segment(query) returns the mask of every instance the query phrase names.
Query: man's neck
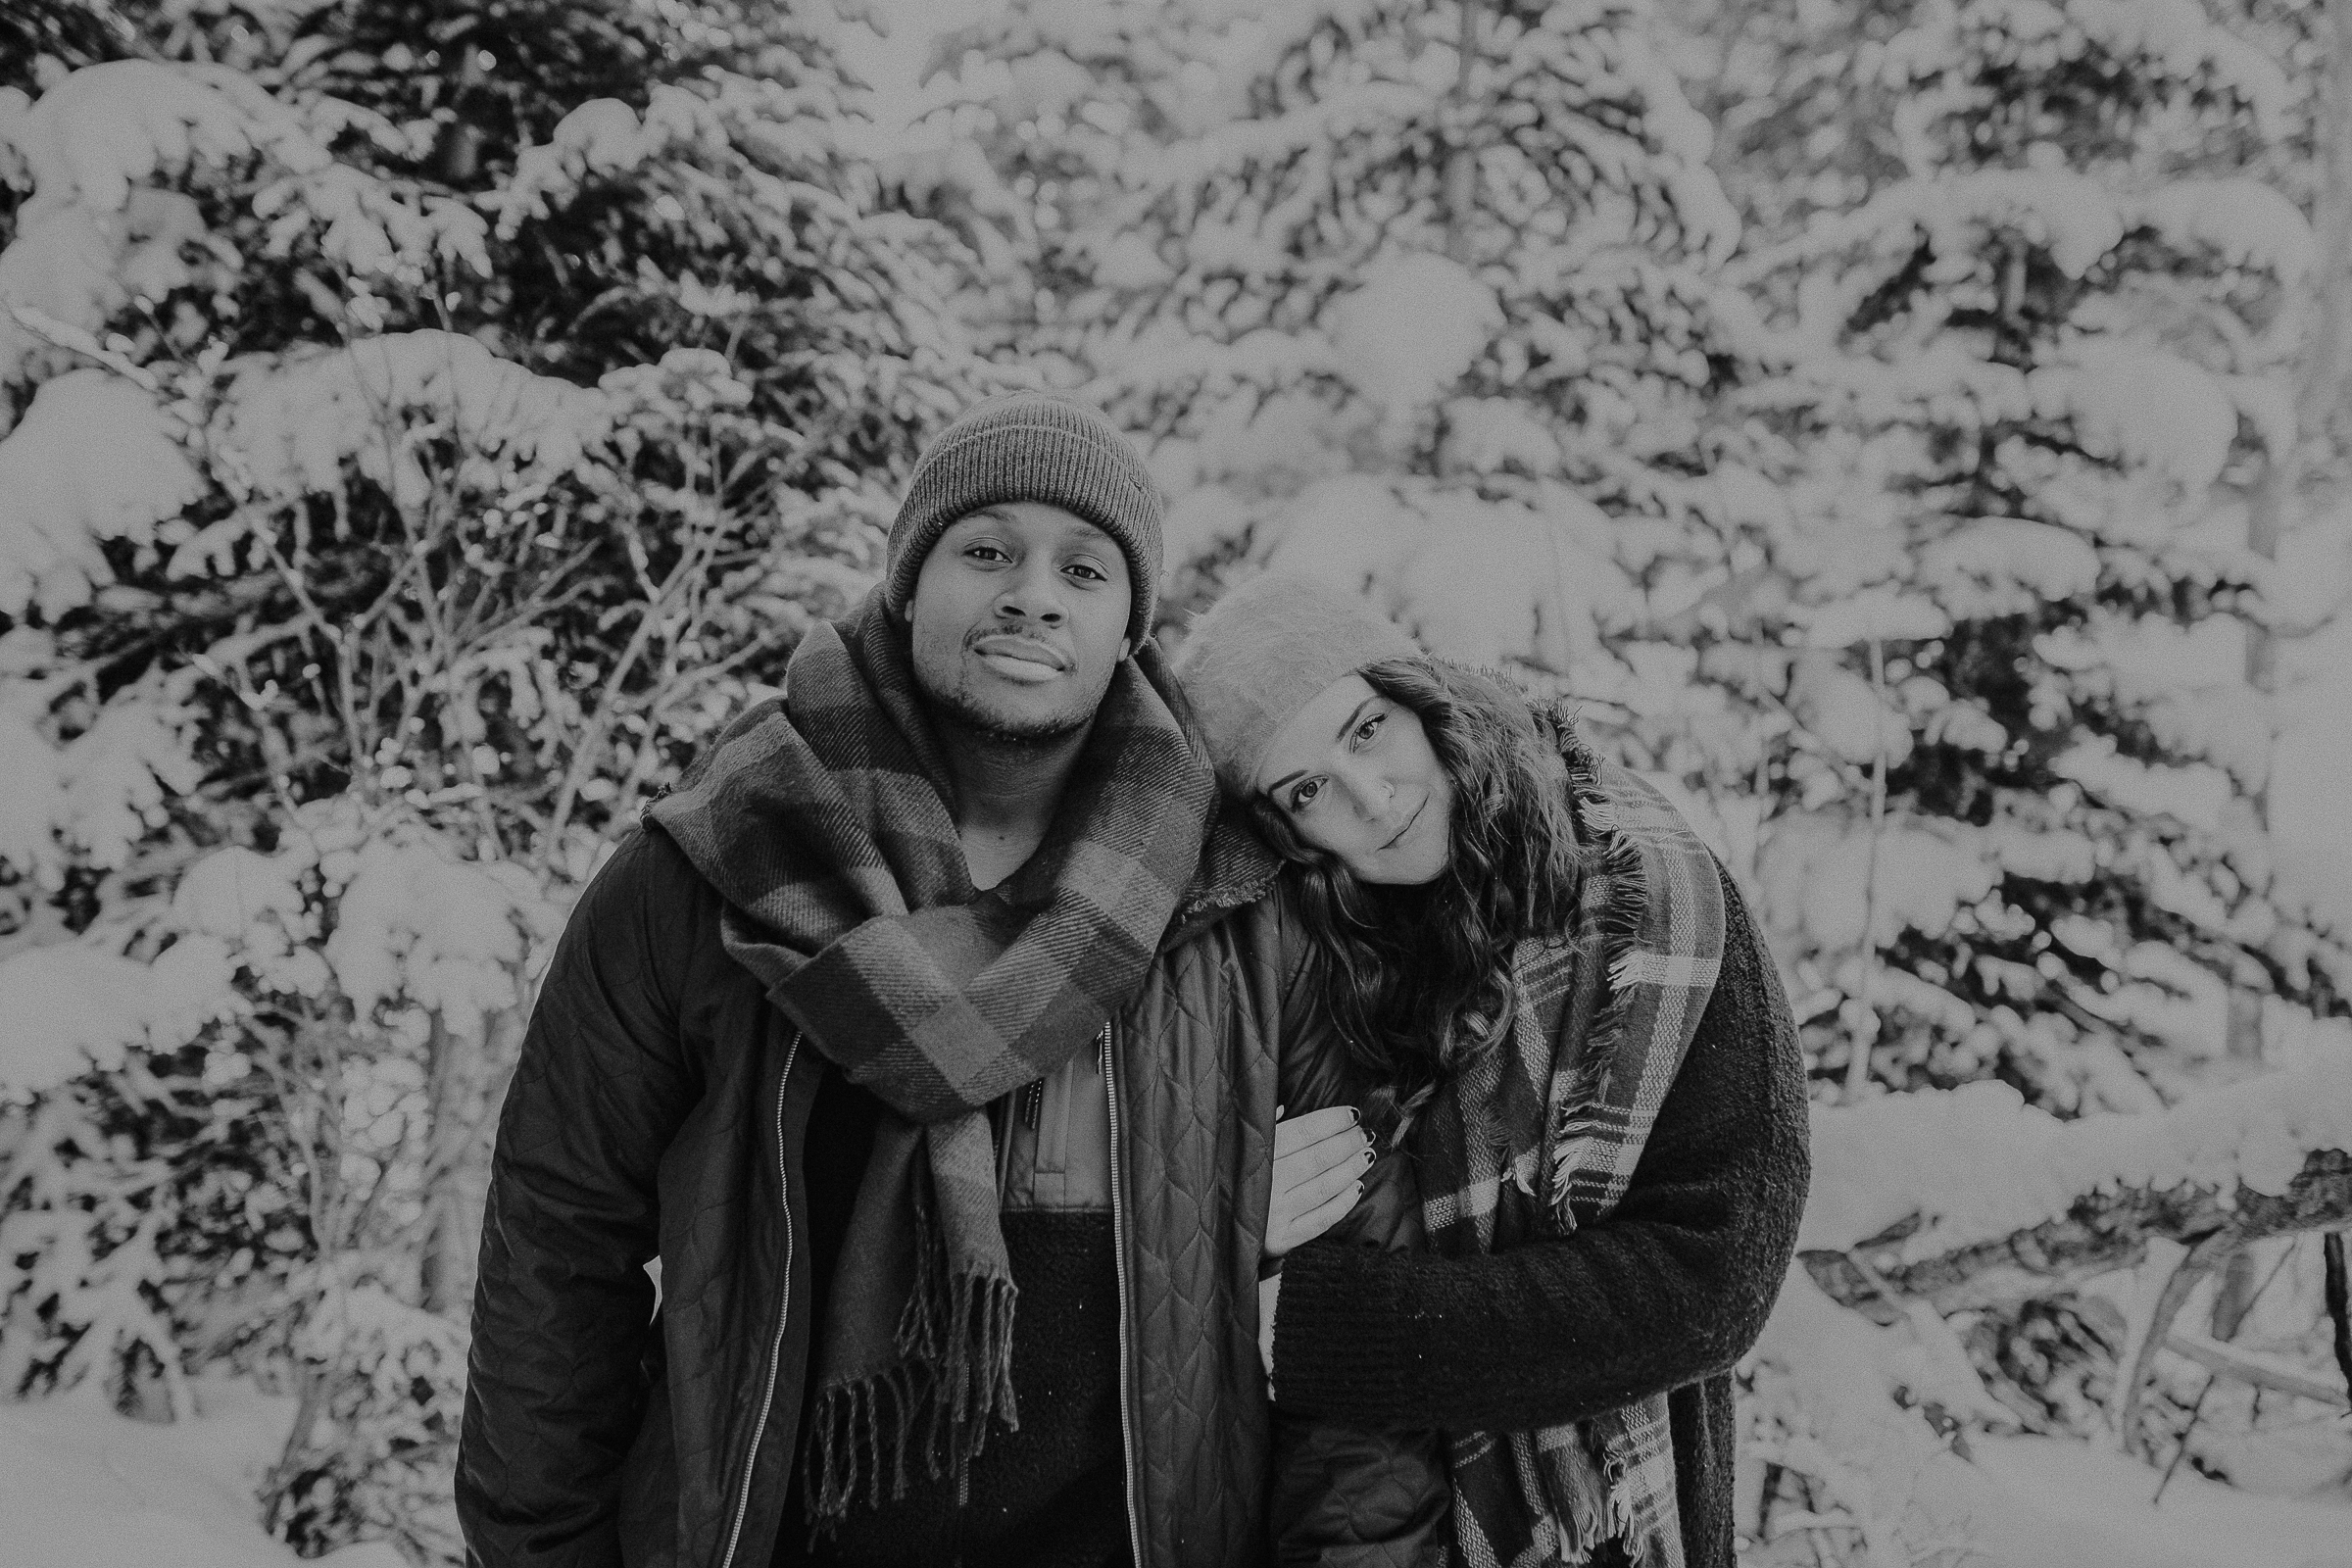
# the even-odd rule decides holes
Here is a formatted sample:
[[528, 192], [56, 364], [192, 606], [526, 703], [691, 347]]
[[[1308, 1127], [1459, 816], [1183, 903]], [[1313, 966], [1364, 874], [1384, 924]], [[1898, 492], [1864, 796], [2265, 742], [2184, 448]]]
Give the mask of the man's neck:
[[1092, 726], [1046, 741], [1012, 740], [968, 728], [952, 720], [936, 720], [942, 747], [956, 780], [957, 800], [956, 822], [975, 888], [991, 888], [1017, 870], [1042, 844]]

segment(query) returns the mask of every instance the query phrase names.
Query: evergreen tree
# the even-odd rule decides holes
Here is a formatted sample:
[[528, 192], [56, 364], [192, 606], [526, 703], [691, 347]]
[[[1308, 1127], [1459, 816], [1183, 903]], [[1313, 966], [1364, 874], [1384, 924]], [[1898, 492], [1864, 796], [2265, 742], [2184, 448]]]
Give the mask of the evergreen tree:
[[1822, 1064], [1858, 1086], [1862, 1067], [1843, 1043], [1888, 1024], [1875, 1071], [1888, 1083], [1948, 1085], [1993, 1074], [2056, 1108], [2142, 1109], [2192, 1085], [2221, 1046], [2230, 985], [2269, 992], [2282, 1032], [2332, 1006], [2343, 956], [2294, 899], [2275, 900], [2270, 853], [2252, 808], [2271, 765], [2272, 705], [2245, 683], [2244, 633], [2283, 585], [2241, 546], [2250, 482], [2291, 431], [2291, 347], [2266, 331], [2314, 257], [2309, 225], [2292, 201], [2255, 176], [2290, 125], [2288, 85], [2271, 61], [2185, 7], [2035, 12], [1994, 5], [1816, 13], [1767, 57], [1814, 59], [1769, 122], [1774, 147], [1840, 123], [1823, 98], [1886, 106], [1823, 168], [1793, 181], [1764, 163], [1732, 182], [1768, 231], [1737, 265], [1780, 335], [1772, 371], [1741, 390], [1757, 471], [1796, 501], [1766, 525], [1767, 559], [1715, 590], [1676, 629], [1743, 702], [1783, 708], [1788, 733], [1774, 760], [1788, 814], [1760, 854], [1783, 955], [1822, 1013]]
[[[1986, 1477], [1939, 1468], [1937, 1423], [2077, 1433], [2107, 1416], [2097, 1387], [2150, 1376], [2071, 1283], [2212, 1210], [2149, 1213], [2154, 1190], [2230, 1194], [2254, 1122], [2181, 1109], [2223, 1071], [2230, 988], [2259, 988], [2281, 1062], [2328, 1059], [2343, 949], [2274, 871], [2257, 818], [2273, 716], [2245, 677], [2245, 630], [2306, 588], [2245, 551], [2246, 500], [2282, 439], [2288, 349], [2279, 303], [2313, 259], [2304, 189], [2269, 182], [2308, 148], [2307, 116], [2273, 59], [2184, 5], [1806, 4], [1730, 7], [1697, 88], [1728, 141], [1717, 153], [1656, 61], [1693, 57], [1631, 7], [1342, 4], [1282, 8], [1028, 8], [955, 42], [969, 92], [956, 122], [992, 159], [962, 220], [1017, 205], [1004, 232], [1035, 259], [1018, 341], [1054, 344], [1075, 379], [1146, 433], [1174, 501], [1171, 545], [1200, 570], [1173, 605], [1268, 564], [1337, 575], [1453, 656], [1499, 662], [1576, 702], [1588, 736], [1679, 791], [1749, 893], [1787, 971], [1823, 1100], [1851, 1102], [1853, 1157], [1836, 1158], [1817, 1278], [1892, 1328], [1853, 1323], [1803, 1285], [1768, 1339], [1754, 1447], [1892, 1562], [2002, 1502]], [[2047, 1268], [2041, 1293], [1946, 1294], [1965, 1326], [1875, 1287], [1840, 1255], [1911, 1226], [1928, 1252], [1943, 1200], [1901, 1160], [1940, 1148], [2020, 1152], [2013, 1181], [1970, 1171], [1985, 1210], [2052, 1217], [2021, 1247]], [[2056, 1116], [2133, 1111], [2151, 1173], [2192, 1136], [2224, 1165], [2178, 1178], [2060, 1157]], [[2118, 1405], [2137, 1444], [2176, 1447], [2188, 1399]], [[2352, 1200], [2315, 1153], [2303, 1221]], [[2119, 1216], [2090, 1248], [2056, 1216], [2098, 1212], [2105, 1183]], [[2332, 1123], [2281, 1130], [2281, 1153], [2336, 1148]], [[1786, 1537], [1782, 1561], [1843, 1548], [1809, 1532]], [[1881, 1221], [1838, 1226], [1845, 1199]]]
[[[1149, 438], [1174, 503], [1177, 551], [1213, 564], [1242, 555], [1378, 585], [1392, 607], [1439, 647], [1479, 659], [1515, 659], [1613, 690], [1592, 656], [1642, 595], [1620, 562], [1620, 540], [1641, 537], [1634, 572], [1653, 568], [1659, 533], [1680, 536], [1708, 462], [1700, 425], [1745, 316], [1709, 275], [1736, 239], [1736, 221], [1704, 165], [1708, 134], [1650, 47], [1644, 13], [1633, 5], [1529, 6], [1468, 3], [1164, 7], [1154, 26], [1138, 8], [1017, 11], [1004, 27], [956, 40], [1009, 75], [980, 135], [1004, 188], [1034, 203], [1043, 300], [1070, 324], [1068, 350], [1089, 389]], [[1093, 62], [1116, 38], [1128, 72], [1106, 76]]]
[[[2005, 1168], [1973, 1180], [1971, 1200], [1993, 1203], [2019, 1179], [2067, 1191], [2077, 1226], [2103, 1199], [2004, 1143], [2007, 1127], [2107, 1109], [2141, 1113], [2151, 1169], [2105, 1176], [2124, 1213], [2170, 1186], [2165, 1164], [2186, 1144], [2219, 1154], [2275, 1132], [2288, 1151], [2335, 1147], [2341, 1132], [2251, 1121], [2181, 1135], [2164, 1119], [2195, 1119], [2256, 1027], [2278, 1064], [2319, 1075], [2277, 1101], [2335, 1093], [2346, 954], [2324, 895], [2278, 858], [2265, 816], [2281, 709], [2260, 651], [2272, 632], [2325, 619], [2342, 589], [2342, 539], [2316, 527], [2262, 550], [2254, 518], [2279, 484], [2341, 475], [2342, 444], [2296, 409], [2297, 360], [2323, 257], [2309, 223], [2320, 89], [2305, 15], [2216, 22], [2195, 6], [1841, 5], [1740, 5], [1702, 20], [1709, 105], [1724, 134], [1717, 165], [1749, 228], [1735, 268], [1780, 342], [1727, 404], [1759, 490], [1756, 559], [1667, 629], [1740, 709], [1774, 718], [1753, 871], [1827, 1095], [1904, 1090], [1850, 1122], [1884, 1129], [1872, 1183], [1893, 1193], [1919, 1151], [1950, 1143]], [[1951, 1422], [2087, 1436], [2120, 1428], [2127, 1447], [2175, 1460], [2203, 1416], [2202, 1461], [2228, 1474], [2267, 1439], [2253, 1384], [2205, 1401], [2204, 1372], [2154, 1360], [2191, 1286], [2227, 1265], [2209, 1311], [2215, 1336], [2234, 1336], [2271, 1273], [2269, 1345], [2288, 1361], [2319, 1348], [2317, 1257], [2231, 1221], [2180, 1271], [2152, 1260], [2153, 1327], [2131, 1328], [2082, 1282], [2059, 1229], [2018, 1244], [2047, 1271], [2037, 1292], [1964, 1298], [1897, 1269], [1838, 1298], [1879, 1317], [1905, 1306], [1922, 1354], [1962, 1376], [1914, 1378], [1905, 1396]], [[1891, 1542], [1934, 1533], [1836, 1415], [1795, 1335], [1767, 1356], [1755, 1402], [1760, 1454], [1786, 1466], [1799, 1507], [1831, 1501]], [[2315, 1158], [2294, 1189], [2321, 1214], [2346, 1201]]]
[[535, 962], [608, 839], [782, 663], [810, 617], [843, 612], [876, 570], [898, 480], [927, 430], [992, 381], [944, 307], [956, 240], [886, 206], [877, 172], [846, 145], [859, 100], [833, 58], [831, 12], [723, 4], [217, 3], [36, 15], [41, 54], [0, 96], [0, 720], [10, 740], [0, 849], [16, 931], [0, 940], [2, 1229], [25, 1272], [0, 1298], [0, 1395], [102, 1381], [122, 1407], [165, 1418], [184, 1408], [187, 1368], [231, 1352], [301, 1396], [292, 1433], [264, 1496], [270, 1526], [306, 1552], [383, 1536], [423, 1556], [455, 1554], [448, 1496], [487, 1139]]
[[1505, 662], [1580, 702], [1588, 731], [1632, 761], [1677, 779], [1773, 922], [1826, 1092], [2002, 1079], [2052, 1107], [2150, 1108], [2198, 1081], [2231, 984], [2258, 984], [2289, 1036], [2329, 1005], [2340, 948], [2272, 888], [2267, 850], [2247, 815], [2268, 764], [2269, 708], [2239, 673], [2263, 567], [2239, 549], [2249, 478], [2281, 435], [2283, 345], [2265, 333], [2313, 246], [2295, 203], [2261, 180], [2294, 139], [2291, 90], [2274, 62], [2185, 7], [1745, 7], [1717, 102], [1740, 140], [1724, 162], [1756, 231], [1720, 270], [1739, 225], [1706, 170], [1707, 134], [1652, 53], [1650, 20], [1627, 8], [1393, 5], [1172, 10], [1146, 46], [1129, 9], [1031, 10], [958, 40], [988, 114], [971, 120], [1004, 192], [1026, 198], [1045, 290], [1077, 374], [1154, 440], [1178, 547], [1218, 576], [1270, 564], [1332, 573], [1366, 589], [1445, 653]]

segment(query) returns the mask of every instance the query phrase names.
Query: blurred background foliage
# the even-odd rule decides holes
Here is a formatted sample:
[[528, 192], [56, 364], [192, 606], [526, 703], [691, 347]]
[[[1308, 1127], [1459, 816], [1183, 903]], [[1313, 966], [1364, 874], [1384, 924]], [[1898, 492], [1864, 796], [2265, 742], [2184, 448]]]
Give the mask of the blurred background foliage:
[[226, 1362], [297, 1400], [261, 1515], [305, 1555], [380, 1538], [419, 1562], [458, 1553], [447, 1494], [487, 1141], [536, 970], [572, 896], [640, 805], [873, 578], [899, 485], [926, 434], [988, 390], [1044, 383], [1098, 401], [1142, 441], [1171, 501], [1167, 638], [1223, 585], [1274, 565], [1364, 592], [1444, 655], [1507, 668], [1682, 801], [1764, 918], [1806, 1038], [1824, 1196], [1752, 1382], [1743, 1522], [1764, 1561], [1936, 1561], [1953, 1514], [2007, 1503], [1967, 1454], [1970, 1432], [2094, 1438], [2257, 1488], [2352, 1476], [2352, 1444], [2327, 1425], [2324, 1232], [2352, 1212], [2348, 922], [2323, 673], [2343, 650], [2351, 18], [2320, 0], [1091, 0], [901, 16], [934, 30], [921, 91], [878, 97], [853, 68], [876, 43], [859, 6], [639, 0], [23, 0], [0, 18], [0, 1397], [89, 1386], [145, 1419], [188, 1415], [190, 1373]]

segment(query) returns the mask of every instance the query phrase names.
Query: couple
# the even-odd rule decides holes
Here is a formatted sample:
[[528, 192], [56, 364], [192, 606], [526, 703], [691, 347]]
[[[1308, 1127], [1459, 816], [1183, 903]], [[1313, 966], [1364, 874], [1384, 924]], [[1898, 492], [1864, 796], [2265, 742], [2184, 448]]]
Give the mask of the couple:
[[924, 452], [890, 537], [884, 582], [845, 622], [814, 626], [791, 659], [787, 695], [741, 715], [583, 893], [545, 979], [500, 1125], [476, 1302], [457, 1496], [472, 1561], [484, 1565], [897, 1565], [1595, 1564], [1727, 1568], [1733, 1559], [1731, 1366], [1756, 1335], [1790, 1255], [1806, 1164], [1802, 1070], [1779, 983], [1729, 881], [1659, 796], [1583, 749], [1565, 720], [1492, 678], [1436, 661], [1359, 601], [1281, 576], [1247, 583], [1200, 619], [1172, 675], [1149, 636], [1160, 567], [1161, 505], [1135, 450], [1100, 416], [1059, 398], [1020, 394], [968, 412]]

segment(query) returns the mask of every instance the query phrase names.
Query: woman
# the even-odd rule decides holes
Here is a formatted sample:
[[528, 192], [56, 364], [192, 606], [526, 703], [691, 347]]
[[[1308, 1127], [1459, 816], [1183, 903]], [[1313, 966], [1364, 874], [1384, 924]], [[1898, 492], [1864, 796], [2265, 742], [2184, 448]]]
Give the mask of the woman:
[[[1268, 1250], [1289, 1249], [1267, 1292], [1271, 1372], [1279, 1408], [1370, 1428], [1436, 1425], [1448, 1433], [1457, 1560], [1729, 1567], [1733, 1560], [1731, 1367], [1758, 1334], [1791, 1254], [1808, 1167], [1802, 1064], [1774, 971], [1729, 880], [1661, 796], [1585, 750], [1565, 716], [1494, 678], [1433, 659], [1359, 600], [1298, 579], [1268, 575], [1237, 589], [1200, 620], [1179, 666], [1221, 782], [1292, 862], [1326, 1010], [1357, 1074], [1372, 1142], [1398, 1154], [1357, 1184], [1360, 1135], [1319, 1120], [1279, 1137]], [[1419, 1245], [1399, 1251], [1350, 1244], [1385, 1228], [1363, 1212], [1386, 1204], [1421, 1221]], [[1298, 1246], [1367, 1188], [1345, 1235]]]

